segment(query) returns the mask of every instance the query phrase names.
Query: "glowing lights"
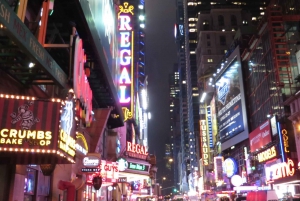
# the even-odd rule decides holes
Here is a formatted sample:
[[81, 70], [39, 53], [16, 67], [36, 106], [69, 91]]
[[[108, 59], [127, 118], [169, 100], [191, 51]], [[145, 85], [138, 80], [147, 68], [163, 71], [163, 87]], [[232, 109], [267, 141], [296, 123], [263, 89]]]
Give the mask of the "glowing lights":
[[266, 177], [267, 182], [270, 183], [274, 180], [286, 177], [293, 176], [295, 172], [295, 167], [294, 162], [290, 159], [288, 157], [287, 162], [285, 162], [274, 164], [268, 167], [265, 167]]
[[208, 132], [206, 122], [206, 120], [199, 120], [200, 126], [200, 135], [201, 141], [202, 157], [203, 165], [205, 166], [209, 165], [209, 155], [208, 138], [207, 134]]
[[201, 97], [200, 102], [201, 103], [203, 103], [206, 97], [207, 93], [205, 92], [204, 91]]
[[132, 143], [128, 141], [127, 140], [127, 145], [126, 150], [129, 152], [131, 152], [143, 155], [148, 155], [148, 152], [146, 147], [141, 145]]
[[89, 125], [92, 119], [91, 115], [92, 107], [92, 91], [86, 76], [84, 67], [85, 59], [84, 51], [82, 41], [79, 37], [77, 37], [75, 42], [74, 53], [74, 72], [73, 77], [74, 77], [73, 81], [74, 93], [75, 95], [85, 107], [85, 122]]
[[275, 148], [275, 146], [271, 146], [273, 147], [269, 148], [266, 150], [257, 154], [258, 160], [259, 162], [263, 162], [273, 158], [277, 156], [276, 146]]
[[119, 22], [120, 49], [119, 53], [120, 63], [120, 67], [119, 90], [119, 100], [121, 104], [124, 113], [125, 121], [132, 118], [132, 114], [133, 104], [132, 100], [133, 94], [133, 86], [132, 82], [133, 70], [133, 56], [134, 48], [133, 46], [134, 34], [132, 26], [132, 15], [134, 15], [134, 6], [130, 5], [128, 2], [124, 2], [123, 5], [120, 5], [119, 8], [118, 18]]

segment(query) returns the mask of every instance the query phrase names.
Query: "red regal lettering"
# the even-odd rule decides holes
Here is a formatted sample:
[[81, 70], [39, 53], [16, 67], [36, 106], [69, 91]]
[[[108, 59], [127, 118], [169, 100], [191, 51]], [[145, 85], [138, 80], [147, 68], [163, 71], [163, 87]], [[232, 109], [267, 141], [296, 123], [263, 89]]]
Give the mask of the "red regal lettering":
[[132, 152], [131, 143], [129, 142], [127, 142], [127, 151], [128, 151]]
[[140, 145], [137, 144], [136, 147], [136, 153], [140, 154]]
[[127, 142], [127, 151], [130, 152], [138, 154], [147, 155], [148, 155], [148, 153], [145, 146], [140, 145], [138, 144], [134, 144], [130, 142]]

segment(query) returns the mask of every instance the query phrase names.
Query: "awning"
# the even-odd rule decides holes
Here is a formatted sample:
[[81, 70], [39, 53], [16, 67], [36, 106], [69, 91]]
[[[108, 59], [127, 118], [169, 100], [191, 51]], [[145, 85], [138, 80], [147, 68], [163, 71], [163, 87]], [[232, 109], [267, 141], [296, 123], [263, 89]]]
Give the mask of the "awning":
[[86, 128], [89, 133], [91, 137], [90, 147], [89, 152], [99, 152], [98, 147], [97, 149], [100, 139], [100, 138], [105, 128], [109, 117], [111, 112], [111, 108], [106, 108], [102, 109], [103, 108], [94, 110], [94, 119], [90, 127]]
[[[55, 82], [60, 86], [64, 88], [67, 83], [67, 76], [61, 68], [45, 49], [38, 41], [36, 38], [10, 7], [5, 0], [0, 0], [1, 9], [3, 13], [0, 17], [0, 22], [5, 28], [5, 32], [18, 46], [21, 50], [29, 56], [33, 63], [38, 67], [43, 70], [39, 74], [47, 73], [42, 77], [40, 77], [40, 81], [36, 79], [36, 81], [42, 83], [46, 78], [45, 76], [49, 76]], [[38, 77], [38, 74], [34, 75]]]

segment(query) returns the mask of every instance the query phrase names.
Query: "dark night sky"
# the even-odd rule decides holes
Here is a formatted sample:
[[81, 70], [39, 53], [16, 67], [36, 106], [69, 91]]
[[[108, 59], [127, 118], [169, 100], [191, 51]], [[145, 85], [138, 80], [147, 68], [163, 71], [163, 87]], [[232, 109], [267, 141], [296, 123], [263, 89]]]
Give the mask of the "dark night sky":
[[[176, 54], [176, 47], [174, 35], [174, 27], [176, 20], [176, 13], [175, 0], [145, 0], [146, 20], [146, 64], [148, 80], [149, 109], [151, 113], [151, 118], [149, 121], [148, 133], [149, 137], [149, 154], [156, 154], [158, 163], [162, 159], [164, 151], [164, 145], [169, 129], [170, 122], [169, 117], [169, 94], [168, 75], [172, 72], [173, 66], [177, 61]], [[159, 169], [158, 174], [162, 175], [162, 166], [158, 165]]]

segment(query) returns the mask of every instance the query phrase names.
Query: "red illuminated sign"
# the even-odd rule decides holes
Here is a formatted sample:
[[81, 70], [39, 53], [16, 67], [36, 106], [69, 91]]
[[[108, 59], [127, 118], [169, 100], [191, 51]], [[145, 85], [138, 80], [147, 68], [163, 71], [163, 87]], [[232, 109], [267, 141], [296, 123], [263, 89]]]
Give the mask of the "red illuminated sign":
[[14, 96], [14, 98], [0, 98], [0, 150], [3, 150], [11, 148], [21, 151], [30, 148], [30, 150], [35, 149], [55, 149], [57, 145], [59, 130], [59, 119], [61, 106], [61, 102], [43, 101], [34, 100], [28, 97]]
[[132, 143], [128, 141], [127, 142], [126, 150], [129, 155], [130, 156], [136, 158], [146, 159], [146, 158], [148, 155], [147, 147], [137, 144]]
[[287, 161], [288, 162], [285, 162], [274, 164], [268, 167], [265, 167], [266, 176], [267, 180], [267, 182], [271, 182], [274, 180], [286, 177], [293, 176], [295, 172], [295, 166], [293, 160], [292, 160], [288, 158]]
[[88, 127], [92, 119], [91, 117], [92, 113], [92, 91], [90, 87], [89, 83], [85, 74], [84, 63], [86, 62], [85, 59], [84, 51], [82, 41], [79, 37], [76, 37], [75, 41], [74, 50], [74, 67], [73, 82], [73, 86], [75, 95], [80, 101], [84, 106], [86, 111], [85, 114], [85, 121], [87, 124]]
[[120, 48], [119, 52], [120, 64], [119, 90], [119, 100], [123, 109], [125, 120], [132, 118], [133, 106], [133, 100], [132, 102], [133, 94], [132, 96], [133, 89], [133, 85], [132, 81], [133, 77], [133, 56], [134, 50], [133, 52], [134, 44], [133, 46], [134, 32], [132, 29], [132, 16], [134, 15], [133, 11], [134, 7], [127, 2], [124, 2], [124, 4], [119, 6], [118, 21], [119, 19], [119, 32], [120, 44], [119, 48]]
[[264, 146], [271, 142], [271, 132], [270, 123], [268, 119], [267, 121], [262, 124], [257, 128], [249, 134], [250, 148], [251, 152], [254, 152], [258, 150], [256, 149], [260, 149]]
[[101, 159], [100, 171], [102, 172], [100, 172], [103, 182], [117, 182], [119, 178], [119, 173], [118, 164], [117, 162], [113, 162], [102, 160]]

